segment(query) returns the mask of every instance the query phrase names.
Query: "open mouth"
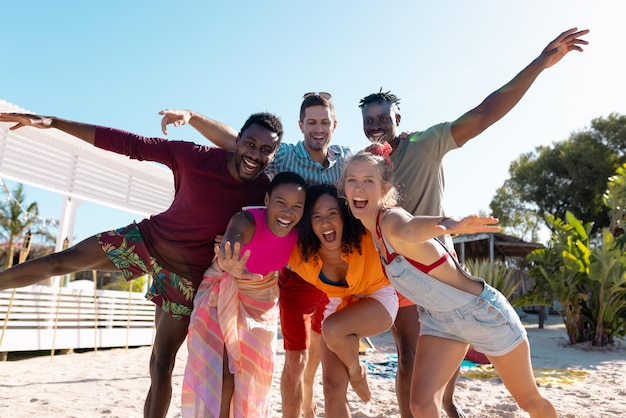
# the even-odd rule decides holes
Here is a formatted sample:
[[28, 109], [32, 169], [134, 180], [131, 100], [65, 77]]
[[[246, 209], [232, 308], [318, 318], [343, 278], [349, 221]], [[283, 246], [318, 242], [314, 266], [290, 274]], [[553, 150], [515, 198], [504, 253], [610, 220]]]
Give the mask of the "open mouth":
[[319, 143], [324, 143], [326, 140], [326, 135], [313, 135], [310, 137], [314, 142]]
[[328, 242], [333, 242], [336, 238], [336, 234], [335, 230], [330, 230], [332, 231], [327, 231], [322, 233], [322, 235], [325, 241]]
[[294, 221], [286, 220], [288, 219], [278, 217], [276, 220], [278, 225], [283, 228], [288, 228], [293, 222]]
[[241, 161], [243, 161], [241, 165], [244, 170], [245, 171], [249, 173], [254, 173], [260, 168], [261, 164], [253, 160], [243, 157]]
[[386, 136], [386, 132], [371, 132], [368, 137], [371, 142], [382, 142], [385, 140]]
[[353, 206], [358, 209], [362, 209], [366, 207], [368, 202], [368, 200], [363, 198], [355, 198], [351, 201], [353, 201]]

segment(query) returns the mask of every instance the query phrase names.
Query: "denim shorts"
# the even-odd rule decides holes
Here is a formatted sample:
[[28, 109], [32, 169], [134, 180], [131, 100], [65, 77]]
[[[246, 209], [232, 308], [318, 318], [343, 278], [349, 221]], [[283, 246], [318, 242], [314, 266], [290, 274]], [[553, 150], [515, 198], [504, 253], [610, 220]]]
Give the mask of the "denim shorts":
[[469, 302], [455, 309], [443, 312], [439, 311], [433, 312], [418, 306], [421, 328], [420, 335], [430, 335], [469, 343], [473, 345], [476, 350], [490, 356], [501, 356], [511, 351], [527, 338], [527, 333], [518, 315], [505, 297], [497, 290], [485, 283], [484, 289], [480, 295], [472, 298]]

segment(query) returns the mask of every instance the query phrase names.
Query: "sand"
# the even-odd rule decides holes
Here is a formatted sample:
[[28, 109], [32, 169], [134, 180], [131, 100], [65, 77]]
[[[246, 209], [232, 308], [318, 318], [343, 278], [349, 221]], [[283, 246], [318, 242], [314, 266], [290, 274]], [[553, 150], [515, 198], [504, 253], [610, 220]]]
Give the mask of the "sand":
[[[150, 347], [104, 350], [49, 356], [29, 356], [25, 359], [0, 362], [0, 417], [29, 417], [36, 416], [50, 418], [81, 417], [141, 417], [145, 395], [149, 386], [148, 367]], [[524, 319], [527, 324], [532, 356], [541, 391], [553, 401], [561, 417], [571, 418], [588, 417], [626, 417], [626, 343], [622, 342], [611, 348], [595, 349], [586, 344], [569, 346], [564, 327], [558, 316], [549, 316], [545, 329], [537, 329], [537, 315], [530, 315]], [[370, 364], [369, 380], [373, 395], [372, 401], [366, 404], [359, 402], [351, 390], [349, 396], [352, 413], [356, 417], [398, 417], [392, 374], [393, 357], [395, 350], [390, 333], [384, 333], [371, 339], [377, 349], [360, 357]], [[465, 412], [472, 417], [527, 417], [526, 413], [519, 409], [500, 381], [487, 370], [472, 369], [466, 373], [474, 377], [460, 377], [455, 396]], [[179, 353], [173, 378], [174, 394], [168, 417], [180, 417], [180, 391], [187, 350], [183, 347]], [[280, 417], [279, 377], [284, 357], [280, 340], [273, 392], [273, 416]], [[318, 377], [315, 389], [320, 411], [323, 411], [322, 387]]]

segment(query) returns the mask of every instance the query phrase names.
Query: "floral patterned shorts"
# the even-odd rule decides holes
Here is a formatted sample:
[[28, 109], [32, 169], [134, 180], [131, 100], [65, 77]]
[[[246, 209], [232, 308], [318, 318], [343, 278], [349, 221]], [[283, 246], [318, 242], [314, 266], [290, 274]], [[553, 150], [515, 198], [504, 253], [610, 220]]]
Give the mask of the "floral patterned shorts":
[[131, 280], [147, 274], [152, 277], [152, 284], [145, 297], [162, 308], [167, 313], [176, 319], [188, 321], [192, 311], [193, 300], [196, 290], [191, 281], [175, 273], [168, 270], [159, 264], [155, 258], [150, 255], [136, 224], [132, 224], [118, 229], [101, 233], [96, 236], [100, 245], [110, 259], [121, 272], [126, 280]]

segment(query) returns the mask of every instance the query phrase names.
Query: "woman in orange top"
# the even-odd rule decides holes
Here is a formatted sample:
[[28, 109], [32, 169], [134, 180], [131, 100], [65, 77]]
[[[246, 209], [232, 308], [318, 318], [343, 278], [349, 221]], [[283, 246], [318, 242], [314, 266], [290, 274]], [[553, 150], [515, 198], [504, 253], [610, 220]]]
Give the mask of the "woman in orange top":
[[369, 401], [371, 395], [366, 378], [366, 368], [359, 361], [359, 338], [378, 334], [389, 329], [395, 319], [398, 307], [398, 298], [388, 279], [384, 275], [371, 234], [349, 212], [344, 199], [339, 198], [335, 187], [331, 185], [311, 186], [307, 192], [304, 214], [299, 229], [298, 245], [289, 261], [289, 266], [304, 279], [326, 293], [329, 300], [324, 313], [321, 344], [321, 355], [325, 404], [325, 416], [340, 417], [351, 417], [346, 395], [348, 381], [362, 401]]

